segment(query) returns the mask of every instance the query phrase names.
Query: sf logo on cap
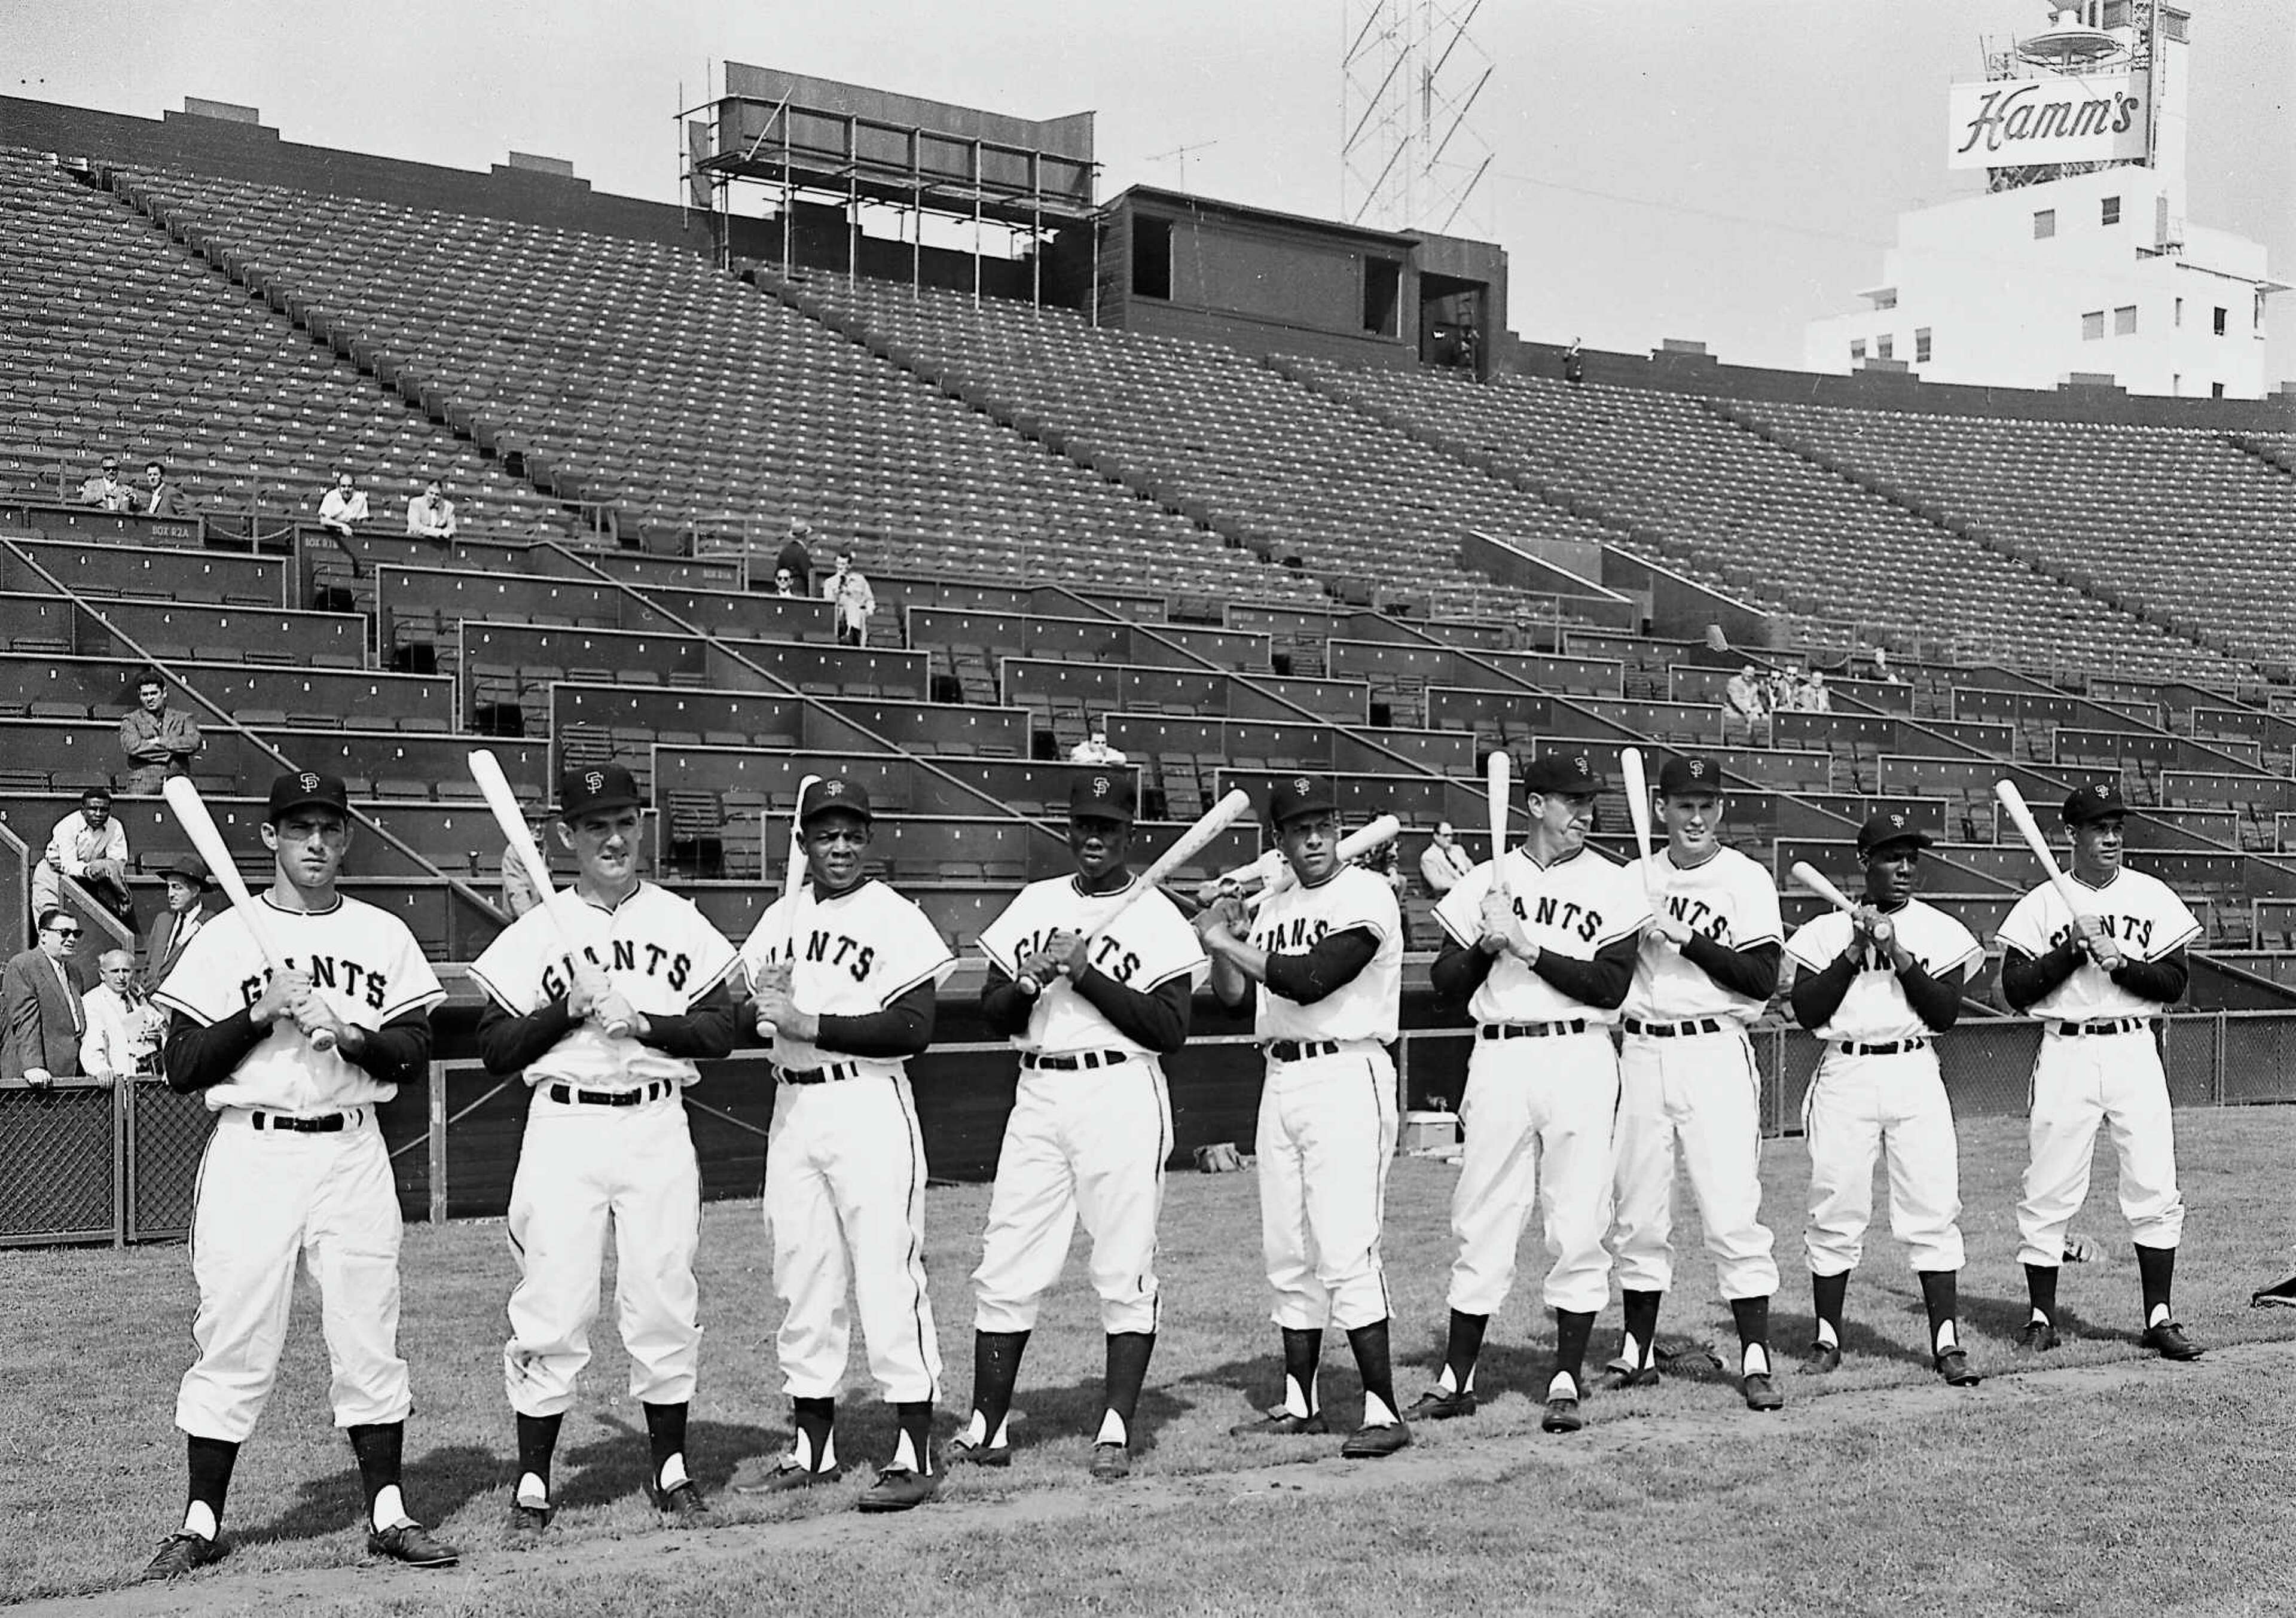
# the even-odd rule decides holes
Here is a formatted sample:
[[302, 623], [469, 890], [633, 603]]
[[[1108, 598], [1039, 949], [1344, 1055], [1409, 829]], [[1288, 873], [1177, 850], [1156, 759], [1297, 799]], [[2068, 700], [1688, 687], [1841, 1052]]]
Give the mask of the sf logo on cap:
[[833, 798], [841, 796], [846, 789], [842, 781], [832, 781], [824, 784], [822, 790], [824, 796]]
[[1295, 778], [1292, 784], [1296, 794], [1305, 795], [1311, 791], [1311, 784], [1308, 777], [1300, 776]]
[[1902, 828], [1906, 823], [1906, 817], [1902, 813], [1893, 812], [1889, 817], [1890, 823], [1893, 828]]
[[316, 773], [305, 772], [298, 777], [300, 788], [307, 793], [316, 792], [321, 778]]
[[1110, 781], [1104, 776], [1095, 776], [1092, 781], [1091, 791], [1095, 797], [1106, 797], [1111, 789]]
[[604, 783], [603, 772], [594, 770], [586, 773], [583, 778], [586, 789], [592, 793], [602, 792]]
[[1702, 760], [1692, 760], [1688, 767], [1688, 774], [1694, 778], [1702, 778], [1705, 771], [1705, 766]]

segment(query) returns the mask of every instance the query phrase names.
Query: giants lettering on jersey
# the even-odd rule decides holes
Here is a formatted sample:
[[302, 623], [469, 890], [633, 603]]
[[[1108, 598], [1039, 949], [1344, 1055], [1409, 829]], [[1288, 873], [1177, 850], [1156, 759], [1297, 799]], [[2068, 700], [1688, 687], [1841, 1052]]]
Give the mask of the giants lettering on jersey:
[[[2153, 918], [2122, 915], [2100, 915], [2096, 918], [2105, 937], [2118, 941], [2134, 945], [2136, 951], [2141, 954], [2151, 949], [2153, 929]], [[2069, 923], [2051, 934], [2050, 944], [2053, 949], [2063, 946], [2074, 934]]]
[[1322, 916], [1293, 916], [1273, 927], [1256, 930], [1251, 940], [1256, 947], [1273, 954], [1302, 954], [1312, 950], [1329, 932], [1329, 922]]
[[[1591, 943], [1603, 933], [1603, 915], [1572, 899], [1541, 893], [1536, 899], [1536, 925], [1549, 927]], [[1529, 922], [1532, 918], [1521, 897], [1511, 896], [1512, 911], [1519, 921]]]
[[[1090, 965], [1119, 984], [1129, 986], [1143, 965], [1137, 951], [1128, 949], [1112, 937], [1101, 936], [1091, 952]], [[1019, 937], [1013, 951], [1015, 960], [1023, 960], [1045, 949], [1054, 935], [1063, 929], [1050, 925]]]
[[[649, 943], [642, 945], [634, 940], [613, 940], [611, 968], [601, 959], [594, 947], [585, 946], [581, 953], [594, 965], [616, 973], [642, 973], [647, 977], [661, 977], [672, 990], [684, 990], [692, 975], [692, 961], [689, 954]], [[567, 994], [570, 986], [558, 969], [562, 959], [553, 959], [544, 966], [541, 979], [546, 999], [554, 999]], [[644, 966], [639, 965], [641, 949], [644, 953]]]
[[1663, 899], [1669, 916], [1726, 947], [1734, 947], [1729, 916], [1693, 895], [1668, 894]]
[[[336, 990], [377, 1012], [388, 1005], [389, 981], [387, 976], [358, 963], [337, 957], [312, 957], [308, 966], [301, 966], [290, 956], [285, 961], [290, 971], [305, 971], [315, 989]], [[244, 1006], [252, 1006], [260, 998], [272, 975], [267, 965], [261, 972], [242, 978], [239, 987]]]

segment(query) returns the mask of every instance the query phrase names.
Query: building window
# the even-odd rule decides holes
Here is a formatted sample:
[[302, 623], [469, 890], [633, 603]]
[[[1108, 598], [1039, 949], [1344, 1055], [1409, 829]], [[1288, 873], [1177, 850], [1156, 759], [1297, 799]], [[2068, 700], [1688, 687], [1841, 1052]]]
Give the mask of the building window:
[[2175, 299], [2174, 314], [2174, 325], [2178, 329], [2182, 328], [2185, 300], [2181, 296]]
[[2211, 398], [2220, 399], [2226, 396], [2226, 386], [2222, 382], [2211, 383]]
[[2120, 306], [2113, 310], [2113, 328], [2115, 335], [2134, 334], [2137, 329], [2137, 306]]
[[2120, 222], [2121, 214], [2121, 199], [2118, 196], [2109, 196], [2101, 200], [2101, 223], [2106, 226], [2115, 226]]
[[1168, 300], [1172, 296], [1172, 253], [1174, 226], [1170, 220], [1134, 215], [1132, 220], [1132, 292], [1136, 296]]
[[1917, 328], [1915, 333], [1916, 364], [1928, 363], [1932, 357], [1932, 340], [1931, 328]]
[[2033, 216], [2033, 239], [2046, 239], [2054, 237], [2055, 231], [2055, 213], [2054, 209], [2036, 210]]
[[1878, 311], [1896, 308], [1898, 302], [1898, 294], [1895, 288], [1878, 291], [1874, 296], [1874, 306]]
[[2213, 333], [2218, 336], [2226, 335], [2227, 326], [2227, 308], [2219, 306], [2213, 308]]
[[1850, 353], [1853, 363], [1861, 362], [1867, 357], [1867, 345], [1865, 340], [1852, 340], [1850, 346]]
[[2121, 29], [2131, 26], [2129, 0], [2104, 0], [2098, 12], [2096, 26], [2107, 29]]
[[1894, 335], [1885, 334], [1877, 338], [1875, 343], [1875, 356], [1877, 359], [1887, 361], [1894, 358]]
[[2104, 335], [2104, 311], [2086, 312], [2081, 317], [2082, 336], [2085, 341], [2101, 340]]

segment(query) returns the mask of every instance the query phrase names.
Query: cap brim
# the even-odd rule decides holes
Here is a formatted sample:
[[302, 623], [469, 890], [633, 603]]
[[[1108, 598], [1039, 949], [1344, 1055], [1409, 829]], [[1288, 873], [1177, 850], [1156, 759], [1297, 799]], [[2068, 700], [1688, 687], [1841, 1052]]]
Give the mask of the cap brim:
[[603, 797], [589, 801], [575, 808], [560, 807], [555, 812], [558, 818], [568, 819], [578, 815], [615, 810], [625, 808], [644, 808], [646, 801], [635, 795]]
[[1866, 845], [1865, 851], [1870, 854], [1900, 843], [1909, 843], [1918, 848], [1926, 849], [1935, 846], [1936, 839], [1925, 832], [1915, 829], [1895, 834]]

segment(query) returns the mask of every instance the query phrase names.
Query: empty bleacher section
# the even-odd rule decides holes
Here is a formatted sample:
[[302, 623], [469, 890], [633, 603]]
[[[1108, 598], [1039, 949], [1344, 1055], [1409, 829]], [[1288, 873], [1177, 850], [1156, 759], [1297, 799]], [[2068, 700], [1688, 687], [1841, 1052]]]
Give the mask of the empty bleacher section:
[[354, 366], [337, 359], [159, 231], [37, 155], [0, 148], [0, 209], [9, 220], [0, 259], [0, 489], [74, 497], [103, 452], [119, 456], [123, 480], [139, 483], [146, 459], [161, 460], [197, 508], [218, 517], [259, 505], [274, 524], [290, 512], [309, 514], [338, 467], [351, 467], [373, 493], [379, 519], [432, 476], [447, 483], [465, 527], [502, 532], [569, 531], [560, 507], [506, 476], [444, 427], [381, 395]]
[[1565, 383], [1516, 375], [1480, 385], [1451, 373], [1343, 368], [1321, 361], [1291, 361], [1294, 373], [1400, 430], [1427, 437], [1460, 458], [1564, 503], [1606, 526], [1608, 535], [1718, 588], [1781, 606], [1816, 644], [1843, 644], [1843, 633], [1955, 657], [1998, 657], [2049, 669], [2076, 661], [2163, 676], [2227, 681], [2253, 676], [2223, 655], [2012, 557], [1745, 430], [1718, 404], [1683, 394]]

